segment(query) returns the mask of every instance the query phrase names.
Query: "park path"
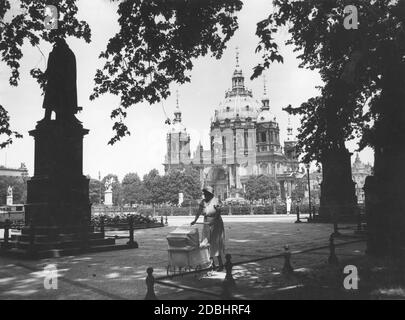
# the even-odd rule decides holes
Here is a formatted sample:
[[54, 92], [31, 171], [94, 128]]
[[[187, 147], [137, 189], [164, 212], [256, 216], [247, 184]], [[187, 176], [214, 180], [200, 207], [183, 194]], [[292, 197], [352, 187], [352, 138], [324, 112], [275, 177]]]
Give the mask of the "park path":
[[[143, 299], [146, 292], [145, 280], [147, 267], [153, 267], [155, 277], [166, 275], [166, 267], [168, 263], [166, 235], [176, 228], [174, 220], [169, 217], [169, 226], [163, 228], [135, 230], [135, 239], [139, 244], [140, 249], [134, 249], [81, 255], [74, 257], [66, 257], [36, 261], [21, 261], [0, 257], [0, 299]], [[225, 220], [226, 244], [226, 252], [231, 254], [234, 263], [281, 253], [287, 243], [292, 251], [327, 245], [329, 236], [332, 230], [331, 225], [321, 224], [293, 224], [293, 217], [288, 217], [287, 221], [283, 219], [271, 219], [247, 222], [243, 219]], [[272, 259], [234, 267], [234, 274], [241, 284], [245, 280], [243, 287], [254, 288], [269, 284], [268, 276], [280, 269], [283, 259]], [[173, 279], [174, 283], [206, 288], [212, 292], [220, 290], [219, 285], [225, 274], [221, 272], [216, 272], [201, 280], [193, 276]], [[179, 299], [190, 298], [213, 299], [212, 295], [206, 295], [163, 285], [156, 285], [156, 294], [163, 299]], [[298, 267], [315, 265], [326, 262], [328, 250], [321, 252], [295, 256], [293, 263]], [[44, 290], [44, 267], [52, 263], [58, 268], [58, 290]], [[364, 248], [358, 245], [348, 249], [337, 249], [338, 254], [355, 255], [363, 252]], [[353, 234], [353, 229], [345, 229], [341, 232], [349, 237]], [[245, 289], [246, 298], [254, 298], [254, 294]], [[189, 221], [192, 217], [185, 217], [182, 222], [176, 217], [179, 224]], [[336, 242], [347, 241], [351, 239], [343, 239]], [[119, 242], [127, 241], [121, 238]]]

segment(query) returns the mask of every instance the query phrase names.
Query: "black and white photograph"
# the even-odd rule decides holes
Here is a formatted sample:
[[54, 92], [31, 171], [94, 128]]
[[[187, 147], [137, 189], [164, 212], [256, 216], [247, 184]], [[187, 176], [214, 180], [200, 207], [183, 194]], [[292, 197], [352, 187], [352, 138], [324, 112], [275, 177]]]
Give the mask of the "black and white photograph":
[[405, 0], [0, 0], [0, 300], [143, 300], [137, 307], [151, 317], [178, 319], [237, 317], [258, 320], [258, 300], [405, 300]]

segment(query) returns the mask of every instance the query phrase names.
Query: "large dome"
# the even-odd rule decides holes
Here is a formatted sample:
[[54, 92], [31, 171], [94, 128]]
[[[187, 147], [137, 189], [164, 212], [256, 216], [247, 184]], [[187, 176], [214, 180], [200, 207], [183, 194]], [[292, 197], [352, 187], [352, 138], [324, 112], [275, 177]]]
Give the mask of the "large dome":
[[238, 118], [243, 119], [249, 118], [256, 119], [260, 111], [260, 103], [250, 95], [239, 95], [229, 96], [229, 95], [219, 104], [219, 108], [215, 112], [215, 120], [222, 121], [226, 119], [230, 119], [230, 120]]

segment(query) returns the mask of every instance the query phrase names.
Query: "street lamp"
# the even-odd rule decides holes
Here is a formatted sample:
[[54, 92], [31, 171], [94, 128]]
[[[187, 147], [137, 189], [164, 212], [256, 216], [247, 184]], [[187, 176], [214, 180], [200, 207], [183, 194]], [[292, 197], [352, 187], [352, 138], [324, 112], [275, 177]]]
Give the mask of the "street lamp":
[[310, 165], [308, 162], [306, 165], [307, 173], [308, 189], [309, 208], [309, 220], [307, 221], [311, 221], [313, 217], [312, 218], [312, 213], [311, 198], [310, 181], [310, 175], [309, 173]]

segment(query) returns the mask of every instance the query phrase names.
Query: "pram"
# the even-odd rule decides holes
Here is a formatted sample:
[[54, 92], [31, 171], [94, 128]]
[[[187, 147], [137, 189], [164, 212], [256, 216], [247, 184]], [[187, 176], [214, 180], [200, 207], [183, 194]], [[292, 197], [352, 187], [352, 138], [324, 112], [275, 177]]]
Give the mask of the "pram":
[[186, 225], [182, 225], [167, 235], [168, 247], [168, 257], [169, 263], [167, 267], [167, 275], [168, 275], [195, 270], [196, 271], [209, 267], [211, 263], [209, 255], [209, 245], [206, 240], [200, 244], [199, 237], [199, 232], [197, 227]]

